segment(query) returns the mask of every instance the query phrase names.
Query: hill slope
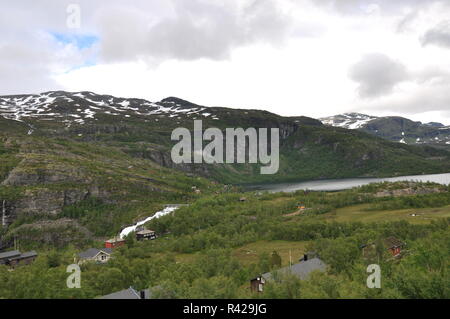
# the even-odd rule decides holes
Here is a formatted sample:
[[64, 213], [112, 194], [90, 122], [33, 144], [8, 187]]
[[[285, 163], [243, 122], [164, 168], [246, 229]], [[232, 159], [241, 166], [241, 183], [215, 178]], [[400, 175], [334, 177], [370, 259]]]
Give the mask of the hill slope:
[[[90, 93], [47, 92], [42, 94], [0, 97], [0, 224], [8, 227], [0, 227], [0, 237], [11, 238], [15, 229], [32, 229], [32, 240], [46, 242], [52, 233], [71, 235], [67, 237], [56, 236], [61, 243], [73, 238], [86, 238], [84, 234], [91, 233], [93, 237], [114, 235], [126, 224], [149, 215], [168, 203], [186, 202], [205, 194], [216, 194], [230, 190], [210, 179], [225, 183], [267, 182], [306, 179], [370, 176], [386, 176], [446, 172], [450, 171], [449, 152], [425, 146], [412, 146], [391, 142], [360, 131], [322, 125], [320, 121], [305, 117], [283, 117], [266, 111], [233, 109], [220, 107], [205, 107], [173, 97], [155, 103], [140, 99], [128, 99]], [[203, 127], [232, 128], [280, 128], [280, 168], [276, 175], [260, 175], [259, 164], [174, 164], [169, 154], [174, 143], [170, 138], [172, 130], [178, 127], [186, 127], [192, 130], [194, 119], [203, 119]]]
[[[31, 95], [0, 97], [0, 113], [13, 131], [20, 131], [36, 138], [65, 138], [83, 143], [96, 143], [103, 146], [113, 147], [135, 158], [149, 159], [160, 165], [202, 175], [226, 183], [235, 183], [332, 177], [377, 176], [446, 172], [450, 170], [449, 153], [444, 150], [437, 150], [424, 146], [414, 147], [392, 143], [361, 132], [322, 125], [320, 121], [304, 117], [283, 117], [266, 111], [233, 109], [220, 107], [205, 107], [177, 98], [171, 97], [158, 102], [152, 102], [140, 99], [129, 99], [84, 92], [72, 93], [60, 91]], [[203, 128], [216, 127], [223, 130], [229, 127], [280, 128], [280, 169], [276, 175], [261, 175], [258, 164], [238, 164], [234, 165], [216, 164], [174, 164], [170, 157], [170, 150], [175, 143], [170, 140], [171, 133], [177, 127], [193, 128], [193, 122], [197, 119], [203, 120]]]

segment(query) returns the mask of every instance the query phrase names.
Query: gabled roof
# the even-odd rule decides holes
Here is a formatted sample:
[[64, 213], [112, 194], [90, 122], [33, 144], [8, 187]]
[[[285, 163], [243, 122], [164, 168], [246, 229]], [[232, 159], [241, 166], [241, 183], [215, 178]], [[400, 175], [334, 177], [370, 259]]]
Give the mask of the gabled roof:
[[125, 240], [126, 239], [116, 238], [112, 238], [105, 241], [105, 242], [109, 243], [124, 242]]
[[136, 234], [143, 235], [152, 234], [156, 232], [152, 230], [150, 230], [144, 229], [144, 230], [136, 232]]
[[16, 257], [21, 255], [20, 251], [16, 250], [12, 251], [10, 251], [2, 253], [0, 253], [0, 259], [8, 259]]
[[[295, 264], [289, 267], [285, 267], [275, 271], [280, 274], [292, 274], [298, 277], [303, 280], [307, 278], [311, 272], [317, 270], [323, 272], [326, 270], [326, 265], [323, 261], [318, 258], [314, 258]], [[269, 280], [273, 278], [273, 273], [268, 272], [262, 275], [265, 280]]]
[[[140, 292], [136, 291], [134, 288], [130, 287], [127, 289], [123, 290], [106, 295], [101, 297], [100, 299], [141, 299]], [[151, 295], [151, 293], [149, 289], [145, 289], [144, 292], [144, 299], [150, 299]]]
[[399, 247], [404, 246], [404, 243], [398, 239], [392, 236], [383, 240], [383, 242], [385, 246], [387, 249]]
[[102, 252], [108, 254], [109, 256], [112, 252], [112, 249], [110, 248], [105, 248], [99, 249], [95, 248], [91, 248], [87, 250], [78, 254], [79, 257], [83, 259], [88, 259], [96, 257], [98, 254]]
[[24, 259], [24, 258], [37, 257], [38, 254], [34, 251], [30, 251], [19, 255], [20, 256], [15, 256], [9, 259], [11, 260]]

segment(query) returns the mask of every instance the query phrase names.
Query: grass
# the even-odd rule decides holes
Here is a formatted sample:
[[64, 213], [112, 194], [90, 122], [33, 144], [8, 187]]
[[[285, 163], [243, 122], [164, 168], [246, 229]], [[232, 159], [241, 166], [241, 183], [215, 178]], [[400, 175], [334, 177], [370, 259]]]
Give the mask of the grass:
[[273, 241], [264, 241], [264, 240], [248, 244], [234, 250], [232, 255], [240, 261], [245, 265], [248, 265], [253, 263], [257, 263], [261, 254], [266, 253], [270, 255], [275, 249], [281, 257], [283, 266], [289, 265], [289, 259], [290, 253], [294, 263], [304, 254], [306, 247], [307, 242], [301, 241], [283, 241], [279, 240]]
[[[280, 240], [272, 241], [261, 240], [233, 249], [232, 256], [240, 261], [244, 265], [256, 264], [259, 260], [259, 258], [262, 254], [266, 253], [270, 255], [273, 251], [277, 251], [282, 260], [282, 266], [288, 266], [289, 264], [290, 254], [292, 257], [292, 262], [296, 263], [306, 250], [307, 241], [284, 241]], [[199, 253], [193, 253], [189, 254], [177, 254], [174, 256], [176, 261], [182, 263], [191, 263], [201, 256]]]
[[[337, 209], [333, 212], [322, 215], [327, 220], [339, 222], [371, 222], [390, 221], [405, 220], [411, 223], [420, 224], [428, 223], [433, 219], [450, 217], [450, 205], [438, 208], [423, 208], [405, 209], [391, 210], [369, 211], [364, 210], [371, 205], [369, 204], [364, 204], [360, 205], [355, 205]], [[412, 216], [413, 213], [417, 216]]]

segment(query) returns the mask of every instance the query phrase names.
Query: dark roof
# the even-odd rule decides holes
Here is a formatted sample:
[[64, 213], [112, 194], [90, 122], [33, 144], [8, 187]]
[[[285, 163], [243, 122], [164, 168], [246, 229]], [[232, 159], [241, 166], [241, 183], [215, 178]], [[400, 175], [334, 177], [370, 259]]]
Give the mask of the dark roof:
[[[323, 261], [318, 258], [314, 258], [295, 264], [289, 267], [285, 267], [275, 271], [281, 274], [292, 274], [298, 277], [303, 280], [307, 278], [310, 273], [317, 270], [322, 272], [326, 270], [326, 265]], [[270, 272], [262, 275], [263, 278], [269, 281], [272, 277], [273, 271], [271, 274]]]
[[313, 251], [308, 251], [310, 252], [306, 252], [299, 260], [300, 262], [304, 261], [306, 255], [307, 259], [306, 257], [307, 261], [308, 259], [319, 258], [319, 256], [317, 252]]
[[[141, 299], [140, 292], [135, 290], [134, 288], [130, 287], [130, 288], [116, 292], [103, 296], [99, 299]], [[151, 291], [149, 289], [145, 289], [144, 292], [144, 299], [150, 299], [151, 295]]]
[[392, 236], [383, 240], [383, 242], [386, 248], [388, 249], [393, 248], [400, 247], [404, 245], [404, 243], [398, 239]]
[[151, 230], [144, 229], [144, 230], [137, 232], [136, 234], [142, 235], [151, 234], [155, 233], [155, 231]]
[[105, 241], [109, 243], [124, 242], [125, 240], [126, 239], [117, 238], [112, 238]]
[[91, 248], [87, 250], [78, 254], [79, 257], [84, 259], [93, 258], [98, 254], [98, 253], [103, 252], [109, 255], [112, 253], [112, 249], [110, 248], [105, 248], [99, 249], [95, 248]]
[[16, 250], [12, 251], [6, 252], [3, 253], [0, 253], [0, 259], [8, 259], [19, 256], [21, 255], [20, 251]]
[[13, 256], [15, 257], [10, 258], [10, 260], [14, 260], [28, 258], [33, 257], [37, 257], [38, 254], [34, 251], [28, 251], [30, 252], [26, 252], [18, 256]]

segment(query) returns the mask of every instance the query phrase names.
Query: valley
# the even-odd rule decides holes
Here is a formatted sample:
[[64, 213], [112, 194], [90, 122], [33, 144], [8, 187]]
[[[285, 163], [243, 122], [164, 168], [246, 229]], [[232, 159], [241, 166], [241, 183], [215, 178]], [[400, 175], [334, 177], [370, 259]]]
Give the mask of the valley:
[[[396, 275], [387, 275], [387, 290], [368, 293], [363, 281], [365, 259], [359, 246], [394, 236], [409, 244], [402, 261], [391, 265], [409, 279], [418, 270], [420, 276], [430, 277], [421, 267], [425, 247], [440, 260], [446, 260], [450, 201], [448, 185], [413, 181], [395, 181], [365, 185], [359, 184], [333, 190], [297, 190], [273, 193], [246, 188], [249, 183], [295, 182], [347, 178], [380, 178], [396, 176], [448, 173], [450, 169], [449, 150], [427, 145], [409, 145], [393, 142], [361, 131], [323, 125], [319, 120], [303, 117], [284, 117], [265, 111], [200, 106], [177, 98], [168, 98], [158, 102], [114, 97], [87, 92], [74, 93], [58, 91], [34, 95], [0, 97], [0, 198], [2, 218], [0, 234], [2, 250], [36, 251], [38, 256], [34, 262], [11, 270], [0, 264], [0, 298], [97, 298], [132, 286], [138, 290], [157, 287], [152, 298], [255, 298], [249, 287], [249, 281], [259, 274], [298, 262], [305, 253], [315, 250], [328, 268], [326, 272], [314, 274], [314, 281], [292, 281], [302, 292], [290, 289], [283, 281], [273, 283], [258, 297], [271, 298], [391, 298], [438, 297], [447, 296], [445, 261], [430, 265], [439, 290], [430, 292], [424, 280], [418, 291], [411, 280], [401, 287]], [[228, 127], [278, 128], [280, 133], [280, 167], [275, 175], [260, 175], [261, 164], [193, 163], [173, 163], [170, 154], [172, 129], [185, 126], [192, 133], [196, 119], [203, 120], [203, 129], [218, 128], [223, 131]], [[82, 289], [65, 288], [66, 268], [82, 252], [94, 248], [99, 249], [126, 228], [146, 219], [144, 227], [157, 235], [155, 240], [137, 241], [134, 231], [123, 233], [125, 245], [113, 249], [108, 261], [102, 264], [88, 263], [82, 265]], [[169, 204], [189, 204], [159, 218], [150, 218]], [[382, 254], [379, 261], [391, 268], [389, 255]]]

